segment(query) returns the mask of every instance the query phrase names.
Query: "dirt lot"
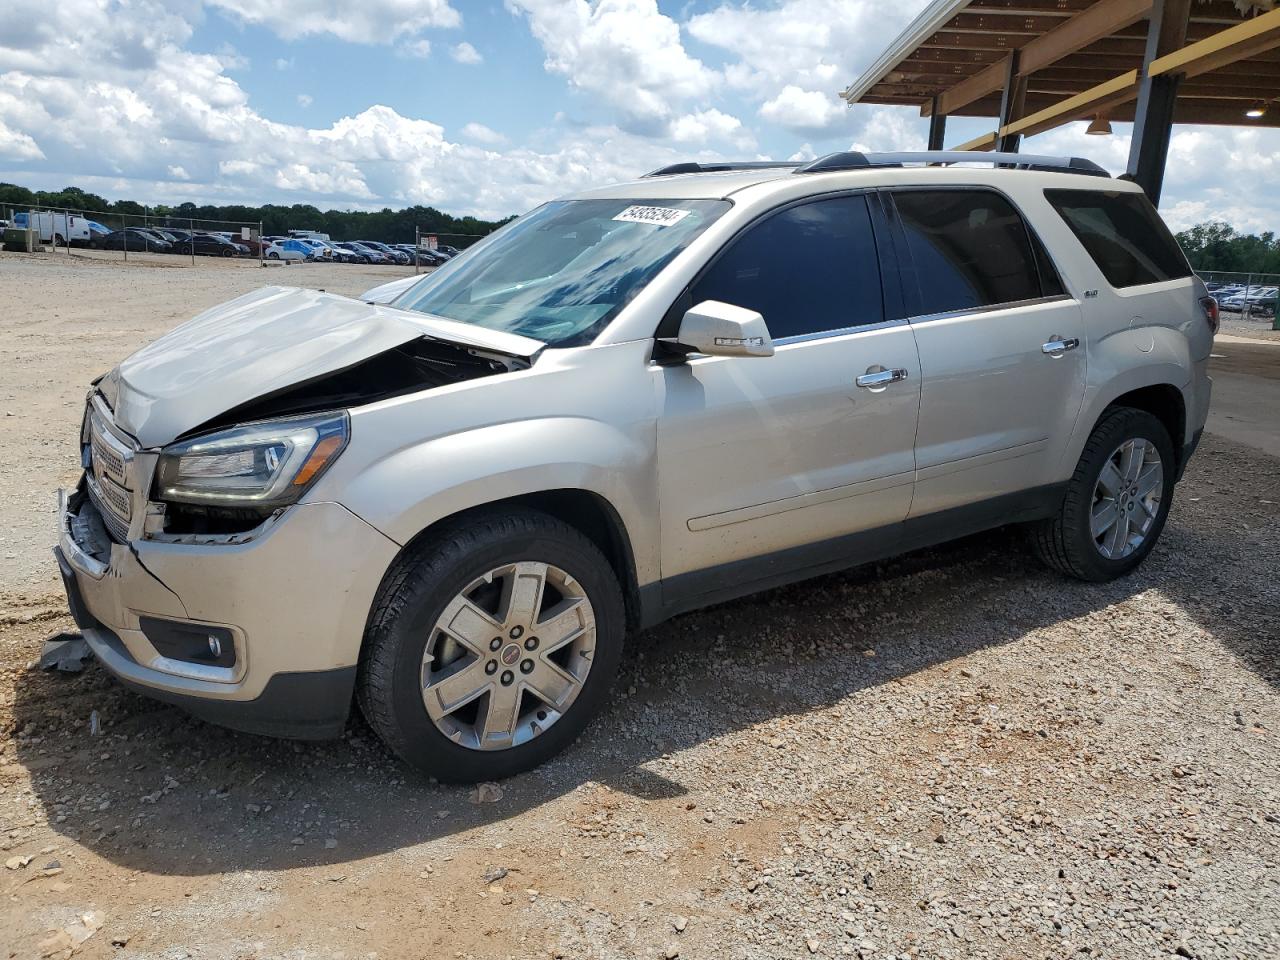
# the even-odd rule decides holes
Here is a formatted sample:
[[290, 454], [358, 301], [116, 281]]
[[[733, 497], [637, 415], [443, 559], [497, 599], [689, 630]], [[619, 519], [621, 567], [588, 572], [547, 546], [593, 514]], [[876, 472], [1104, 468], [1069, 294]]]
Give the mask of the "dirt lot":
[[[1012, 532], [1001, 532], [679, 618], [636, 640], [611, 709], [566, 756], [491, 793], [424, 783], [390, 758], [358, 718], [340, 742], [296, 745], [228, 733], [116, 688], [95, 665], [72, 677], [29, 670], [45, 635], [67, 627], [50, 562], [52, 488], [74, 477], [74, 438], [85, 382], [133, 348], [196, 310], [272, 279], [256, 266], [214, 263], [184, 270], [0, 259], [4, 406], [0, 506], [5, 542], [0, 630], [0, 928], [8, 957], [367, 957], [775, 958], [790, 957], [1275, 957], [1280, 945], [1280, 460], [1211, 434], [1180, 487], [1162, 545], [1135, 576], [1103, 587], [1067, 582], [1039, 568]], [[386, 277], [390, 269], [288, 267], [284, 280], [354, 293]]]

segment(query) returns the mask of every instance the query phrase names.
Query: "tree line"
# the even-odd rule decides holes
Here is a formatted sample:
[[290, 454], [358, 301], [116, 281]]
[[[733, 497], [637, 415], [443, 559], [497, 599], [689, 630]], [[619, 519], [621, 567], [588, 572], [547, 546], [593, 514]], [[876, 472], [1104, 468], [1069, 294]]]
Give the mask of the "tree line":
[[[248, 206], [244, 205], [200, 205], [188, 202], [173, 206], [161, 205], [147, 206], [132, 200], [111, 201], [76, 187], [67, 187], [59, 191], [34, 191], [12, 183], [0, 182], [0, 210], [20, 210], [32, 207], [57, 207], [99, 214], [108, 219], [115, 215], [134, 217], [148, 216], [158, 222], [171, 217], [180, 227], [183, 220], [216, 220], [252, 224], [261, 222], [265, 235], [285, 235], [289, 229], [312, 230], [328, 234], [334, 241], [365, 239], [388, 243], [413, 243], [417, 226], [425, 234], [437, 234], [445, 242], [462, 248], [508, 221], [489, 221], [471, 217], [455, 217], [432, 207], [414, 206], [396, 210], [385, 208], [376, 211], [332, 210], [323, 211], [309, 204]], [[104, 222], [104, 226], [113, 227], [119, 223]]]
[[[324, 212], [312, 205], [199, 205], [189, 202], [174, 206], [147, 206], [132, 200], [111, 201], [73, 186], [59, 191], [33, 191], [15, 184], [0, 182], [0, 209], [41, 206], [66, 208], [100, 214], [160, 218], [233, 221], [245, 224], [262, 223], [265, 235], [282, 235], [291, 229], [316, 230], [336, 240], [367, 239], [390, 243], [413, 243], [417, 226], [424, 233], [434, 233], [455, 246], [465, 246], [506, 222], [452, 216], [432, 207], [414, 206], [396, 210], [360, 211], [331, 209]], [[1244, 234], [1222, 221], [1207, 221], [1175, 235], [1193, 266], [1200, 271], [1224, 271], [1280, 274], [1280, 240], [1274, 233]]]
[[1207, 221], [1175, 235], [1194, 268], [1200, 272], [1221, 271], [1280, 274], [1280, 238], [1270, 231], [1259, 234], [1244, 234], [1222, 221]]

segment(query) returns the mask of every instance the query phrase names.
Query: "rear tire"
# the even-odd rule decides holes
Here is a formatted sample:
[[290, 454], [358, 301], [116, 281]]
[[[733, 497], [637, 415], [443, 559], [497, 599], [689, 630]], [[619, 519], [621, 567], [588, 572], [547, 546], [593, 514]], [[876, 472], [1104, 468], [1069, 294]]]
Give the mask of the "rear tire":
[[[522, 510], [480, 517], [443, 528], [405, 552], [385, 578], [370, 613], [357, 683], [357, 700], [367, 720], [391, 750], [415, 768], [442, 781], [473, 782], [505, 778], [537, 766], [570, 745], [604, 705], [621, 658], [625, 629], [623, 595], [609, 562], [589, 539], [563, 522], [533, 510]], [[527, 571], [543, 570], [532, 615], [520, 620], [517, 586], [539, 581]], [[543, 693], [559, 683], [558, 707]], [[510, 716], [510, 722], [499, 723], [499, 712]]]
[[[1174, 447], [1165, 426], [1152, 414], [1132, 408], [1114, 407], [1104, 413], [1087, 442], [1057, 515], [1031, 527], [1032, 545], [1043, 562], [1059, 572], [1085, 581], [1104, 582], [1123, 576], [1137, 567], [1154, 548], [1167, 518], [1174, 487], [1176, 468]], [[1127, 458], [1134, 465], [1130, 471], [1122, 470]], [[1118, 518], [1109, 526], [1105, 525], [1112, 516]]]

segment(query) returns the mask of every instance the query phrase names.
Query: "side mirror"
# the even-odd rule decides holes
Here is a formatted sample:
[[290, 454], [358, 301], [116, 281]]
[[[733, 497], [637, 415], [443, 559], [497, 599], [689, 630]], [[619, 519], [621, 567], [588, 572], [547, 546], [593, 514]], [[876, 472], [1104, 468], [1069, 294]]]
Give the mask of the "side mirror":
[[713, 300], [706, 300], [689, 309], [683, 316], [676, 340], [678, 344], [694, 352], [712, 356], [735, 357], [768, 357], [774, 355], [774, 346], [763, 316], [758, 312]]

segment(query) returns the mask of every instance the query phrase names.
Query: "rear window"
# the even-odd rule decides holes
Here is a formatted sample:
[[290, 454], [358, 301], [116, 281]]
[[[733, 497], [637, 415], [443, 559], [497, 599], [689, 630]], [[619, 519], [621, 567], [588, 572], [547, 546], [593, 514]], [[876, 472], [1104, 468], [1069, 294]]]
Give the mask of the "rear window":
[[1124, 288], [1191, 276], [1191, 268], [1172, 235], [1144, 194], [1133, 192], [1108, 192], [1089, 190], [1048, 189], [1045, 196], [1080, 241], [1112, 287]]
[[1041, 298], [1042, 292], [1040, 273], [1028, 231], [1019, 214], [1005, 198], [988, 190], [913, 190], [893, 193], [918, 283], [919, 306], [912, 314], [919, 316], [981, 308]]

